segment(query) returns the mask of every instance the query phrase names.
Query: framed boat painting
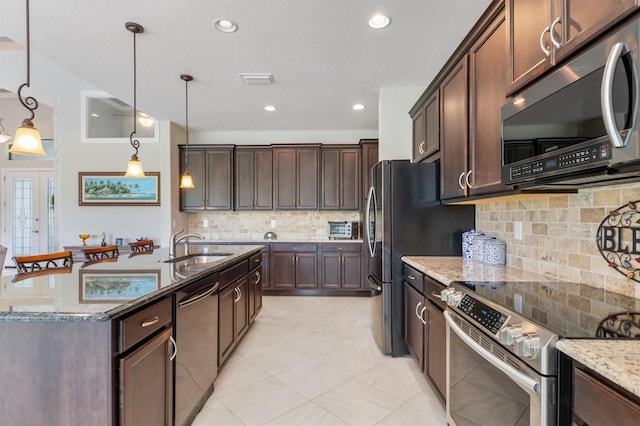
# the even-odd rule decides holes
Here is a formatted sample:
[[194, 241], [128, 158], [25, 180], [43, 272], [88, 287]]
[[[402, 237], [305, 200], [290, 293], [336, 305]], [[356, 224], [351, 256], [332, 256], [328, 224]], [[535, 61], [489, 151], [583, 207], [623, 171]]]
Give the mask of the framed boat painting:
[[125, 177], [123, 172], [78, 172], [78, 185], [79, 189], [78, 200], [80, 206], [160, 206], [160, 172], [145, 172], [145, 177], [137, 178]]
[[135, 299], [155, 291], [159, 288], [160, 278], [160, 270], [123, 271], [111, 270], [85, 270], [79, 269], [80, 303], [113, 303], [126, 301]]

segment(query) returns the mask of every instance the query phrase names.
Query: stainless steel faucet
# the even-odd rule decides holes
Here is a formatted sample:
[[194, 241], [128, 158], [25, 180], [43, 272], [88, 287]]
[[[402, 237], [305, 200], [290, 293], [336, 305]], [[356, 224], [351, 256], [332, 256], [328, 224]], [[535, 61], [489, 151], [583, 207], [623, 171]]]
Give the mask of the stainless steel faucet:
[[206, 238], [202, 235], [194, 234], [187, 234], [183, 235], [178, 238], [175, 238], [185, 230], [181, 228], [181, 230], [177, 232], [172, 234], [170, 238], [170, 242], [169, 257], [174, 259], [176, 256], [176, 247], [179, 242], [183, 240], [185, 241], [185, 256], [189, 255], [189, 238], [196, 238], [202, 240]]

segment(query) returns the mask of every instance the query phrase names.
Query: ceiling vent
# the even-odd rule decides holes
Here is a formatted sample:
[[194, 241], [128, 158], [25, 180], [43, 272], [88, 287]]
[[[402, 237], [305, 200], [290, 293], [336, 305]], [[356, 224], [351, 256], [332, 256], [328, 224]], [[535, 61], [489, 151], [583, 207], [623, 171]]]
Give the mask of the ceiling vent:
[[270, 84], [274, 83], [274, 79], [272, 74], [268, 73], [240, 73], [240, 77], [245, 84]]

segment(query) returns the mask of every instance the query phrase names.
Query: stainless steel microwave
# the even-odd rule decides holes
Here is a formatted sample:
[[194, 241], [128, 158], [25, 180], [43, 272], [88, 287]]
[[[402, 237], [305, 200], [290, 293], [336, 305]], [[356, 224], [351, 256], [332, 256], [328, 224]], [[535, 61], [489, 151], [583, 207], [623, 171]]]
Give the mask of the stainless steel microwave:
[[521, 188], [561, 188], [640, 180], [640, 149], [638, 139], [638, 86], [640, 22], [637, 17], [630, 23], [594, 42], [592, 46], [533, 85], [510, 98], [508, 103], [502, 107], [502, 183]]

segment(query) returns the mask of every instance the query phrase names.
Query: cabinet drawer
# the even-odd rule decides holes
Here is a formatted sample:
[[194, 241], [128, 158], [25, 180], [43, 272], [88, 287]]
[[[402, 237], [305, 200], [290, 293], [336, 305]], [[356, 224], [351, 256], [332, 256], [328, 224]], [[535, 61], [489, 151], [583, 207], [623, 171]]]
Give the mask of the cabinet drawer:
[[404, 280], [411, 285], [417, 290], [424, 295], [425, 290], [424, 287], [424, 279], [422, 273], [416, 269], [404, 263]]
[[321, 250], [324, 252], [360, 252], [362, 249], [362, 243], [323, 243], [321, 246]]
[[249, 259], [249, 269], [252, 269], [261, 265], [263, 253], [261, 252], [251, 256]]
[[424, 284], [424, 293], [427, 298], [433, 302], [443, 311], [446, 309], [446, 302], [440, 299], [440, 292], [447, 287], [439, 281], [435, 280], [428, 276], [423, 276]]
[[228, 268], [221, 272], [219, 274], [220, 289], [222, 289], [244, 275], [248, 274], [249, 268], [249, 260], [245, 260], [233, 266]]
[[295, 243], [293, 244], [272, 244], [271, 250], [274, 252], [318, 252], [318, 244], [301, 243], [299, 244]]
[[574, 412], [585, 424], [592, 425], [607, 424], [623, 426], [630, 425], [636, 425], [640, 416], [640, 406], [627, 398], [613, 389], [600, 382], [585, 372], [577, 368], [574, 368], [574, 385], [573, 406]]
[[118, 325], [120, 334], [119, 343], [119, 351], [124, 352], [156, 331], [162, 328], [166, 325], [172, 322], [172, 311], [171, 298], [168, 297], [163, 300], [156, 303], [120, 321]]

